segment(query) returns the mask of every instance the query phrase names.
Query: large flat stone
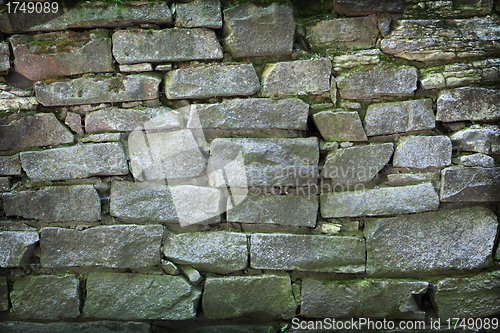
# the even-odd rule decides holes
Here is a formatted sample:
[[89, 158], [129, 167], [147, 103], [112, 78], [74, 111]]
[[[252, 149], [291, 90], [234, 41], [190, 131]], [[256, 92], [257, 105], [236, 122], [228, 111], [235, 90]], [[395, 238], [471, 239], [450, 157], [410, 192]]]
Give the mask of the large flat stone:
[[384, 1], [376, 0], [334, 0], [334, 8], [335, 12], [343, 15], [352, 16], [367, 15], [371, 14], [388, 13], [403, 13], [403, 0], [382, 0]]
[[118, 143], [102, 143], [100, 144], [80, 145], [69, 147], [57, 148], [38, 151], [24, 152], [20, 153], [22, 166], [29, 178], [35, 181], [48, 181], [69, 179], [86, 178], [92, 176], [100, 176], [127, 175], [129, 171], [122, 146]]
[[17, 318], [28, 320], [61, 320], [75, 318], [80, 315], [79, 307], [80, 305], [79, 280], [73, 275], [60, 276], [52, 275], [27, 275], [22, 279], [14, 282], [13, 289], [10, 295], [12, 306], [12, 310]]
[[318, 112], [313, 115], [313, 119], [324, 140], [329, 141], [367, 141], [367, 137], [363, 127], [358, 113], [354, 111], [350, 112], [343, 109], [339, 109], [335, 110], [330, 110]]
[[451, 138], [453, 146], [457, 148], [461, 151], [468, 151], [486, 154], [500, 154], [500, 128], [496, 125], [482, 127], [479, 125], [474, 125], [469, 128], [464, 129], [457, 132], [452, 135]]
[[495, 271], [476, 275], [471, 277], [452, 278], [448, 278], [441, 280], [436, 283], [435, 288], [431, 289], [431, 300], [440, 318], [446, 319], [451, 318], [474, 318], [495, 316], [500, 314], [500, 271]]
[[284, 273], [276, 273], [274, 274], [269, 274], [250, 276], [208, 277], [205, 283], [205, 287], [202, 300], [203, 312], [208, 319], [223, 319], [237, 317], [247, 317], [271, 319], [274, 318], [289, 319], [294, 317], [297, 305], [293, 297], [291, 283], [289, 275]]
[[37, 101], [46, 106], [59, 106], [85, 104], [120, 102], [157, 99], [159, 95], [159, 83], [162, 81], [158, 74], [132, 74], [125, 77], [120, 74], [109, 77], [99, 78], [85, 77], [63, 81], [58, 81], [46, 84], [42, 83], [35, 85], [35, 90]]
[[313, 94], [322, 94], [330, 91], [330, 81], [332, 66], [330, 59], [325, 58], [310, 60], [302, 60], [287, 62], [280, 62], [266, 65], [261, 76], [262, 82], [262, 96], [268, 96], [304, 95]]
[[199, 270], [224, 274], [245, 269], [248, 263], [247, 236], [242, 233], [225, 232], [204, 232], [175, 234], [169, 233], [165, 240], [163, 253], [168, 259], [177, 264], [188, 264]]
[[251, 234], [250, 241], [250, 267], [257, 269], [284, 270], [293, 270], [323, 272], [340, 273], [364, 273], [365, 269], [365, 244], [364, 239], [356, 237], [342, 236], [307, 235], [283, 234], [258, 234]]
[[14, 322], [4, 322], [0, 323], [0, 331], [7, 333], [24, 333], [28, 332], [33, 333], [103, 333], [151, 333], [151, 326], [149, 323], [137, 322], [102, 321], [88, 322], [67, 322], [45, 323], [21, 322], [20, 321]]
[[160, 264], [160, 248], [164, 231], [164, 227], [160, 225], [148, 225], [144, 226], [132, 225], [115, 225], [111, 226], [102, 226], [81, 230], [49, 227], [41, 229], [40, 240], [41, 254], [40, 259], [42, 267], [49, 267], [53, 268], [78, 266], [79, 267], [139, 268], [152, 267]]
[[46, 221], [49, 222], [58, 222], [77, 221], [88, 222], [100, 220], [100, 210], [101, 212], [100, 200], [96, 190], [92, 185], [75, 185], [73, 186], [54, 186], [39, 190], [22, 191], [15, 193], [3, 193], [2, 196], [4, 204], [4, 209], [7, 216], [20, 216], [26, 218]]
[[445, 167], [451, 164], [452, 144], [450, 138], [446, 136], [410, 136], [400, 140], [394, 152], [393, 165], [395, 167], [422, 169], [428, 169]]
[[488, 209], [480, 207], [449, 209], [425, 213], [389, 218], [368, 219], [365, 223], [364, 235], [366, 240], [367, 254], [367, 265], [366, 269], [368, 276], [380, 277], [403, 276], [411, 277], [461, 272], [481, 269], [493, 266], [492, 255], [498, 224], [496, 215]]
[[234, 222], [258, 224], [274, 224], [290, 226], [297, 226], [316, 227], [316, 222], [319, 203], [316, 195], [307, 196], [299, 195], [258, 195], [256, 196], [248, 196], [241, 202], [234, 206], [231, 205], [231, 201], [235, 201], [233, 196], [228, 199], [228, 207], [234, 207], [227, 211], [227, 221]]
[[441, 189], [440, 193], [441, 201], [446, 202], [485, 202], [500, 201], [500, 168], [465, 167], [452, 167], [441, 170]]
[[113, 42], [113, 55], [120, 64], [130, 64], [148, 62], [182, 61], [199, 60], [213, 60], [222, 58], [222, 49], [217, 39], [215, 32], [211, 30], [198, 28], [196, 29], [175, 29], [155, 30], [151, 31], [138, 29], [134, 30], [119, 30], [114, 33], [112, 38]]
[[366, 115], [364, 121], [366, 132], [368, 136], [384, 135], [404, 132], [415, 131], [435, 129], [435, 117], [433, 112], [431, 99], [421, 99], [399, 102], [382, 103], [372, 104], [367, 108]]
[[441, 91], [437, 101], [437, 111], [436, 120], [446, 122], [463, 121], [467, 120], [472, 121], [492, 121], [500, 119], [500, 90], [495, 90], [478, 87], [463, 87], [454, 89], [446, 90]]
[[0, 234], [0, 267], [14, 267], [28, 265], [33, 254], [36, 244], [39, 240], [39, 236], [37, 232], [25, 231], [2, 231]]
[[225, 37], [223, 42], [226, 49], [231, 53], [234, 58], [244, 57], [267, 56], [287, 54], [292, 54], [296, 23], [294, 20], [292, 7], [274, 3], [270, 6], [266, 7], [259, 7], [251, 3], [243, 3], [234, 7], [224, 10], [224, 20], [223, 33]]
[[367, 69], [346, 73], [336, 77], [338, 90], [339, 89], [341, 98], [357, 100], [367, 100], [377, 98], [384, 96], [393, 96], [400, 97], [413, 96], [414, 92], [417, 88], [417, 72], [416, 68], [408, 66], [400, 66], [398, 67], [376, 67], [372, 69]]
[[87, 290], [87, 296], [83, 312], [83, 316], [90, 319], [127, 320], [180, 320], [195, 319], [197, 306], [202, 290], [191, 286], [183, 276], [159, 275], [149, 275], [129, 273], [91, 272], [88, 277], [86, 286]]
[[91, 30], [93, 31], [79, 32], [70, 31], [31, 35], [13, 35], [10, 39], [14, 55], [14, 65], [16, 72], [33, 81], [41, 80], [53, 77], [57, 77], [96, 72], [110, 72], [115, 70], [112, 63], [111, 44], [111, 39], [108, 35], [108, 31], [103, 29]]
[[0, 111], [34, 111], [38, 107], [38, 103], [35, 97], [17, 97], [13, 98], [4, 98], [0, 99]]
[[20, 119], [12, 121], [8, 124], [4, 125], [0, 125], [0, 150], [24, 150], [36, 147], [53, 146], [70, 143], [73, 143], [74, 138], [70, 131], [60, 123], [52, 113], [45, 113], [31, 116], [27, 116]]
[[187, 3], [175, 3], [175, 23], [176, 27], [187, 28], [192, 28], [203, 27], [215, 29], [220, 29], [222, 26], [222, 14], [220, 0], [197, 0]]
[[241, 64], [237, 65], [211, 65], [199, 67], [177, 69], [169, 72], [165, 76], [165, 91], [168, 99], [200, 98], [207, 98], [221, 96], [247, 96], [252, 95], [260, 90], [260, 83], [254, 68], [252, 64]]
[[325, 178], [330, 178], [336, 184], [352, 184], [371, 181], [378, 173], [389, 161], [392, 156], [394, 149], [392, 143], [384, 143], [382, 144], [373, 144], [362, 146], [356, 146], [337, 150], [328, 154], [325, 161], [322, 171], [320, 175]]
[[322, 216], [328, 218], [366, 216], [388, 215], [412, 213], [436, 210], [439, 206], [439, 196], [435, 191], [431, 183], [399, 187], [391, 187], [368, 190], [359, 190], [350, 192], [322, 193], [320, 196], [320, 204]]
[[21, 176], [22, 174], [21, 164], [20, 160], [19, 155], [13, 155], [11, 156], [0, 156], [0, 175], [5, 176]]
[[428, 286], [428, 282], [407, 280], [379, 280], [375, 279], [361, 280], [333, 281], [328, 282], [307, 278], [302, 282], [301, 303], [301, 316], [308, 318], [362, 318], [367, 317], [371, 318], [404, 319], [425, 319], [425, 312], [419, 309], [412, 295], [422, 295], [426, 293]]

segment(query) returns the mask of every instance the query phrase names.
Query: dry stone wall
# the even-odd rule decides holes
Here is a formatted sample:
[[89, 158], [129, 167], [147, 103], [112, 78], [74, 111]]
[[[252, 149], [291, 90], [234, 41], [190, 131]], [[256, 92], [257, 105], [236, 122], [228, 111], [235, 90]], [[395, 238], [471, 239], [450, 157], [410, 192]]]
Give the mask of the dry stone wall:
[[[192, 1], [105, 1], [60, 5], [57, 12], [43, 13], [12, 12], [2, 0], [0, 60], [0, 332], [143, 332], [309, 332], [327, 317], [347, 321], [369, 318], [378, 326], [360, 328], [364, 331], [412, 333], [397, 327], [406, 319], [426, 324], [419, 332], [449, 332], [448, 318], [479, 318], [474, 324], [453, 331], [493, 333], [500, 329], [500, 250], [499, 246], [500, 176], [500, 2], [491, 0], [265, 1], [196, 0]], [[396, 327], [380, 326], [384, 320], [395, 321]]]

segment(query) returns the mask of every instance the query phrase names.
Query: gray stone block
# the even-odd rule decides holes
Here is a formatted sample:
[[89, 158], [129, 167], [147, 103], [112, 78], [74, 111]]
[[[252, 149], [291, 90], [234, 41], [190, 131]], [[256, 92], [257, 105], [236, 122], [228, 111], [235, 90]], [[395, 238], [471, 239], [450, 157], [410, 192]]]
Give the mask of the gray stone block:
[[187, 3], [175, 3], [175, 26], [183, 28], [192, 28], [203, 27], [215, 29], [220, 29], [222, 26], [222, 18], [221, 5], [219, 0], [197, 0]]
[[313, 115], [314, 121], [324, 140], [329, 141], [367, 141], [367, 137], [362, 125], [358, 112], [350, 112], [342, 109], [330, 110], [318, 112]]
[[0, 192], [6, 192], [10, 190], [11, 186], [11, 178], [9, 177], [0, 177]]
[[435, 275], [468, 271], [486, 268], [493, 266], [492, 254], [498, 225], [496, 215], [488, 209], [479, 207], [448, 209], [439, 211], [389, 218], [368, 219], [365, 223], [364, 235], [366, 240], [367, 254], [367, 265], [366, 269], [368, 277], [420, 276]]
[[437, 102], [437, 110], [436, 121], [449, 122], [469, 120], [470, 121], [492, 121], [500, 119], [500, 90], [495, 90], [478, 87], [464, 87], [455, 89], [445, 90], [440, 92]]
[[97, 321], [95, 322], [68, 322], [46, 323], [20, 322], [4, 322], [0, 323], [0, 331], [7, 333], [24, 333], [28, 332], [33, 333], [116, 333], [151, 333], [151, 326], [149, 323], [135, 322], [102, 321]]
[[383, 53], [378, 49], [369, 49], [367, 50], [362, 50], [340, 55], [333, 57], [332, 64], [333, 62], [333, 70], [337, 72], [341, 72], [359, 66], [368, 65], [372, 65], [376, 64], [380, 62], [380, 55]]
[[500, 154], [500, 131], [499, 127], [495, 125], [483, 127], [479, 125], [472, 125], [470, 128], [464, 129], [457, 132], [452, 135], [451, 138], [453, 146], [457, 148], [461, 151], [469, 151], [487, 154]]
[[0, 231], [0, 267], [15, 267], [29, 265], [36, 244], [39, 240], [39, 235], [37, 232], [25, 231]]
[[451, 140], [446, 136], [410, 136], [400, 140], [394, 152], [393, 166], [396, 167], [420, 169], [432, 169], [445, 167], [451, 165], [452, 144]]
[[465, 167], [450, 167], [441, 171], [441, 189], [440, 194], [442, 202], [491, 202], [500, 200], [500, 168]]
[[461, 158], [461, 162], [463, 166], [470, 167], [479, 167], [490, 168], [495, 167], [495, 165], [494, 158], [490, 156], [484, 154], [478, 153], [474, 154], [468, 155], [462, 155]]
[[0, 99], [0, 111], [14, 111], [12, 110], [21, 111], [34, 111], [38, 107], [38, 103], [35, 97], [16, 97], [10, 98]]
[[21, 166], [21, 162], [19, 156], [20, 155], [15, 155], [11, 156], [0, 156], [0, 175], [5, 176], [21, 176], [22, 172]]
[[371, 14], [386, 13], [403, 13], [403, 0], [382, 0], [384, 1], [376, 0], [334, 0], [334, 8], [335, 12], [343, 15], [352, 16], [367, 15]]

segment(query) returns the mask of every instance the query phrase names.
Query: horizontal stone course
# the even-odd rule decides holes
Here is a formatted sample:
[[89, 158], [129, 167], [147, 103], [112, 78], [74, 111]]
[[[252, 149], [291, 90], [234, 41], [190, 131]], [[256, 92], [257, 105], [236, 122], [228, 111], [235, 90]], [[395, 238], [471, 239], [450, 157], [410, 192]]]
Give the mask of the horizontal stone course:
[[37, 232], [25, 231], [0, 231], [0, 267], [15, 267], [27, 265], [29, 264], [36, 244], [39, 240], [39, 236]]
[[500, 200], [500, 168], [496, 167], [489, 168], [475, 167], [450, 167], [442, 170], [441, 175], [441, 185], [440, 198], [442, 202], [491, 202]]
[[107, 321], [83, 322], [67, 322], [45, 323], [39, 323], [14, 321], [0, 322], [0, 331], [8, 333], [24, 333], [28, 332], [37, 333], [69, 333], [67, 332], [90, 333], [98, 332], [101, 333], [150, 333], [151, 329], [150, 324], [141, 322], [129, 322]]

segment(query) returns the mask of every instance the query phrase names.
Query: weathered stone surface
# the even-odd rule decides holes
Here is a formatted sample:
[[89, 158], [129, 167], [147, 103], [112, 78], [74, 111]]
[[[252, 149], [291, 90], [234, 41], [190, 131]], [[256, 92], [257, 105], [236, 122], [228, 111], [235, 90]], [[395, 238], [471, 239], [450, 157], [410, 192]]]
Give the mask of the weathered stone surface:
[[345, 99], [364, 100], [376, 98], [384, 96], [398, 96], [396, 97], [412, 96], [417, 88], [417, 72], [414, 67], [406, 66], [401, 66], [397, 67], [378, 67], [371, 69], [366, 69], [354, 72], [346, 73], [336, 77], [337, 82], [337, 86], [340, 91], [340, 96]]
[[274, 3], [268, 7], [259, 7], [251, 3], [243, 3], [229, 9], [224, 10], [224, 20], [223, 33], [225, 37], [224, 42], [225, 48], [231, 53], [234, 58], [288, 54], [292, 53], [296, 25], [294, 20], [292, 7]]
[[247, 236], [241, 233], [225, 232], [198, 232], [196, 233], [168, 234], [164, 243], [164, 255], [176, 264], [188, 264], [199, 270], [225, 274], [235, 271], [242, 270], [247, 267], [248, 254], [247, 249]]
[[452, 278], [447, 278], [437, 282], [435, 288], [431, 290], [431, 300], [440, 318], [446, 319], [451, 318], [475, 318], [492, 316], [500, 314], [500, 270], [495, 272], [483, 273], [472, 277]]
[[18, 111], [23, 110], [28, 111], [32, 111], [36, 109], [38, 105], [38, 103], [35, 97], [16, 97], [13, 98], [0, 99], [0, 111]]
[[138, 64], [123, 65], [119, 65], [119, 68], [120, 72], [134, 73], [141, 72], [148, 72], [153, 71], [153, 65], [150, 63], [136, 63]]
[[322, 217], [329, 218], [367, 216], [388, 215], [421, 212], [435, 210], [439, 207], [439, 197], [430, 182], [424, 184], [400, 187], [391, 187], [369, 190], [349, 192], [327, 193], [320, 194], [320, 204]]
[[391, 174], [387, 175], [388, 181], [387, 186], [401, 186], [419, 184], [428, 182], [432, 182], [435, 187], [440, 187], [436, 184], [438, 184], [441, 176], [439, 171], [433, 171], [435, 172], [413, 173], [405, 173]]
[[467, 167], [478, 167], [491, 168], [495, 166], [495, 163], [493, 157], [484, 154], [478, 153], [474, 154], [461, 156], [461, 164]]
[[378, 49], [370, 49], [368, 50], [362, 50], [355, 52], [350, 53], [337, 56], [333, 57], [333, 67], [334, 71], [339, 72], [358, 66], [367, 65], [372, 65], [376, 64], [380, 62], [380, 55], [383, 53]]
[[11, 181], [10, 177], [0, 177], [0, 192], [6, 192], [10, 190], [11, 182]]
[[63, 8], [65, 4], [59, 3], [58, 12], [42, 13], [38, 13], [34, 12], [30, 14], [26, 12], [20, 12], [8, 14], [4, 13], [0, 21], [0, 28], [2, 32], [7, 33], [34, 31], [47, 31], [62, 30], [76, 28], [84, 28], [107, 27], [111, 28], [122, 27], [144, 23], [150, 23], [168, 25], [172, 22], [172, 16], [168, 4], [161, 2], [152, 2], [136, 3], [132, 6], [128, 6], [124, 3], [117, 8], [113, 3], [106, 4], [102, 2], [88, 3], [84, 2], [71, 8]]
[[81, 120], [81, 116], [78, 114], [72, 112], [68, 112], [65, 119], [65, 124], [74, 132], [78, 134], [83, 135], [83, 130]]
[[37, 232], [23, 231], [2, 231], [0, 234], [0, 267], [14, 267], [28, 265], [34, 250], [36, 244], [39, 240], [39, 236]]
[[45, 189], [33, 191], [23, 191], [15, 193], [2, 193], [5, 212], [7, 216], [20, 216], [25, 218], [41, 220], [49, 222], [64, 221], [93, 221], [100, 220], [100, 201], [96, 189], [91, 185], [76, 185], [72, 186], [58, 186], [46, 187]]
[[221, 5], [219, 0], [196, 0], [188, 3], [179, 3], [175, 4], [175, 26], [183, 28], [192, 28], [203, 27], [215, 29], [218, 29], [222, 27], [222, 20]]
[[[266, 224], [275, 224], [291, 226], [301, 226], [312, 227], [316, 226], [317, 215], [319, 203], [316, 195], [307, 196], [295, 195], [259, 195], [257, 196], [247, 196], [243, 201], [227, 211], [227, 221], [232, 222]], [[231, 196], [228, 200], [228, 207], [232, 206], [231, 202], [235, 199]]]
[[440, 168], [451, 164], [452, 142], [447, 136], [410, 136], [400, 140], [394, 152], [393, 166], [396, 167], [421, 169]]
[[284, 273], [250, 276], [210, 277], [206, 279], [202, 302], [204, 315], [210, 319], [221, 319], [237, 317], [274, 318], [290, 319], [295, 316], [295, 312], [297, 305], [293, 297], [291, 283], [289, 275]]
[[465, 87], [441, 91], [437, 103], [437, 111], [436, 120], [445, 122], [462, 121], [466, 120], [475, 121], [491, 121], [500, 119], [500, 90], [494, 90], [478, 87]]
[[192, 132], [188, 129], [170, 132], [159, 132], [154, 128], [148, 130], [144, 133], [141, 126], [130, 134], [128, 138], [128, 145], [131, 162], [131, 171], [134, 177], [139, 180], [177, 179], [184, 178], [195, 178], [203, 174], [206, 167], [206, 163]]
[[[493, 0], [479, 0], [457, 1], [452, 1], [448, 0], [446, 1], [434, 0], [430, 1], [412, 0], [407, 0], [405, 3], [404, 18], [415, 18], [419, 19], [426, 18], [432, 19], [472, 17], [477, 16], [489, 15], [493, 9]], [[470, 332], [474, 332], [471, 329]]]
[[302, 60], [287, 62], [280, 62], [266, 65], [261, 76], [262, 80], [262, 96], [268, 96], [304, 95], [313, 94], [320, 94], [330, 91], [330, 81], [332, 66], [330, 59], [326, 58], [320, 58], [311, 60]]
[[343, 15], [352, 16], [367, 15], [371, 14], [386, 13], [403, 13], [403, 0], [390, 0], [378, 1], [370, 0], [372, 1], [360, 0], [334, 0], [334, 8], [335, 12]]
[[192, 104], [187, 124], [187, 127], [192, 129], [199, 128], [206, 129], [231, 130], [245, 129], [254, 130], [257, 134], [261, 130], [269, 129], [306, 131], [307, 125], [307, 121], [309, 113], [309, 106], [301, 100], [291, 98], [276, 100], [265, 98], [249, 98], [245, 99], [239, 99], [225, 100], [221, 103], [217, 104]]
[[[259, 186], [300, 186], [310, 184], [316, 184], [317, 176], [317, 167], [319, 160], [319, 146], [317, 138], [308, 138], [292, 139], [282, 138], [260, 139], [218, 138], [212, 141], [210, 147], [210, 156], [208, 170], [213, 185], [218, 186], [225, 185], [224, 179], [220, 179], [220, 175], [214, 171], [225, 168], [226, 174], [230, 173], [230, 187]], [[236, 168], [231, 162], [239, 164]]]
[[69, 147], [50, 149], [39, 151], [22, 152], [20, 155], [23, 169], [27, 174], [30, 179], [37, 181], [46, 181], [70, 179], [85, 178], [92, 176], [100, 176], [125, 175], [129, 172], [123, 149], [119, 143], [99, 143], [101, 144], [80, 145]]
[[20, 176], [21, 174], [21, 164], [20, 160], [19, 155], [13, 155], [11, 156], [0, 156], [0, 175], [11, 176]]
[[131, 131], [140, 126], [153, 129], [172, 129], [181, 127], [179, 118], [167, 107], [156, 107], [136, 109], [126, 109], [114, 107], [110, 107], [87, 113], [85, 117], [85, 129], [87, 133], [114, 132], [124, 132]]
[[135, 322], [105, 321], [97, 321], [95, 322], [68, 322], [46, 323], [18, 322], [4, 322], [0, 323], [0, 331], [7, 333], [24, 333], [28, 332], [33, 333], [95, 333], [151, 333], [151, 328], [149, 323]]
[[6, 276], [0, 276], [0, 311], [7, 311], [9, 308], [9, 294], [7, 278]]
[[354, 50], [365, 49], [371, 48], [375, 45], [379, 31], [377, 25], [368, 17], [357, 17], [355, 18], [344, 18], [329, 20], [324, 20], [307, 27], [306, 28], [306, 36], [313, 50], [320, 48], [330, 48]]
[[46, 106], [58, 106], [83, 104], [123, 102], [127, 101], [146, 100], [157, 99], [159, 95], [159, 84], [161, 81], [159, 74], [132, 74], [124, 77], [120, 74], [111, 77], [99, 78], [84, 77], [71, 80], [53, 82], [48, 84], [43, 83], [35, 85], [35, 90], [37, 101]]
[[494, 16], [486, 16], [486, 17], [467, 19], [445, 20], [402, 20], [400, 26], [395, 29], [388, 38], [382, 39], [381, 44], [382, 52], [406, 59], [420, 61], [424, 62], [438, 60], [447, 60], [451, 59], [475, 56], [483, 56], [496, 51], [500, 48], [498, 42], [500, 39], [500, 21], [498, 17]]
[[[460, 271], [467, 271], [489, 267], [493, 266], [492, 253], [498, 224], [496, 215], [488, 209], [480, 207], [472, 207], [410, 215], [390, 218], [369, 219], [365, 222], [364, 235], [366, 240], [367, 254], [367, 265], [366, 269], [368, 276], [381, 277], [402, 276], [435, 275]], [[432, 248], [439, 251], [428, 251]]]
[[62, 320], [71, 318], [75, 318], [80, 315], [79, 307], [80, 303], [79, 286], [79, 280], [73, 275], [62, 276], [48, 275], [41, 275], [37, 276], [29, 275], [15, 282], [11, 293], [12, 311], [20, 318], [30, 320]]
[[200, 67], [188, 68], [182, 68], [168, 72], [165, 76], [165, 89], [167, 98], [172, 99], [197, 98], [206, 98], [220, 96], [247, 96], [252, 95], [260, 90], [260, 83], [254, 68], [252, 64], [242, 64], [240, 65], [212, 65]]
[[496, 253], [493, 258], [496, 260], [500, 261], [500, 247], [498, 247]]
[[425, 319], [425, 312], [419, 309], [412, 295], [426, 294], [429, 282], [406, 280], [376, 280], [378, 279], [325, 282], [308, 278], [302, 282], [301, 305], [301, 316], [309, 318], [358, 318], [362, 317], [396, 319]]
[[442, 178], [440, 195], [443, 202], [477, 202], [500, 201], [500, 168], [462, 167], [450, 167], [441, 171]]
[[342, 236], [308, 235], [282, 234], [258, 234], [251, 234], [250, 241], [250, 266], [255, 269], [292, 270], [343, 273], [360, 273], [365, 271], [365, 244], [364, 239], [356, 237]]
[[7, 75], [10, 68], [10, 54], [9, 43], [6, 41], [0, 43], [0, 71], [1, 75]]
[[95, 72], [110, 72], [115, 70], [112, 63], [111, 44], [111, 38], [108, 37], [108, 31], [103, 29], [81, 32], [67, 31], [33, 35], [14, 35], [9, 39], [12, 46], [15, 59], [14, 62], [15, 71], [33, 81], [41, 80], [53, 77], [67, 76]]
[[364, 123], [367, 135], [372, 136], [389, 134], [412, 131], [427, 130], [435, 128], [435, 119], [432, 107], [432, 99], [421, 99], [399, 102], [371, 104], [367, 109]]
[[45, 267], [69, 267], [73, 266], [84, 267], [93, 267], [98, 266], [114, 268], [140, 268], [158, 266], [160, 262], [160, 250], [164, 229], [162, 225], [149, 225], [145, 226], [131, 225], [115, 225], [113, 226], [101, 226], [82, 230], [59, 228], [43, 228], [40, 233], [41, 265]]
[[495, 125], [484, 127], [479, 126], [481, 125], [472, 125], [471, 127], [460, 131], [452, 135], [451, 138], [454, 147], [456, 147], [461, 151], [469, 151], [487, 154], [492, 154], [490, 153], [499, 154], [500, 152], [500, 128]]
[[36, 147], [53, 146], [62, 144], [73, 143], [74, 138], [70, 131], [61, 124], [52, 113], [46, 113], [42, 114], [37, 114], [33, 116], [27, 116], [4, 125], [0, 125], [0, 150], [22, 150]]
[[388, 162], [393, 154], [394, 148], [392, 143], [385, 143], [381, 144], [373, 144], [362, 146], [358, 146], [347, 148], [337, 150], [328, 154], [323, 168], [321, 174], [322, 177], [332, 179], [335, 184], [352, 184], [371, 181]]
[[159, 275], [148, 275], [128, 273], [114, 273], [94, 272], [89, 274], [87, 281], [87, 296], [83, 313], [86, 318], [120, 320], [145, 320], [149, 319], [160, 320], [179, 320], [194, 319], [196, 315], [197, 304], [201, 295], [201, 290], [190, 285], [183, 276]]
[[110, 214], [122, 220], [129, 222], [180, 222], [182, 226], [201, 222], [210, 218], [218, 216], [220, 212], [219, 205], [222, 195], [220, 191], [214, 188], [194, 186], [190, 185], [170, 187], [164, 185], [144, 184], [125, 181], [114, 181], [111, 186], [110, 209]]
[[340, 109], [335, 110], [329, 110], [316, 113], [313, 116], [314, 121], [324, 140], [329, 141], [367, 141], [367, 137], [362, 125], [359, 115], [356, 111], [351, 112]]
[[122, 138], [122, 134], [120, 133], [103, 133], [99, 134], [90, 134], [80, 139], [81, 142], [86, 143], [92, 142], [93, 143], [114, 142], [120, 142]]
[[181, 269], [182, 273], [194, 287], [200, 284], [203, 280], [203, 276], [201, 276], [200, 272], [194, 268], [190, 266], [182, 266]]
[[119, 30], [114, 33], [112, 38], [113, 44], [113, 55], [120, 64], [128, 64], [148, 62], [185, 61], [203, 59], [208, 60], [222, 58], [222, 49], [218, 41], [214, 31], [206, 29], [177, 29], [155, 30], [151, 31], [147, 30], [135, 29], [137, 30]]

